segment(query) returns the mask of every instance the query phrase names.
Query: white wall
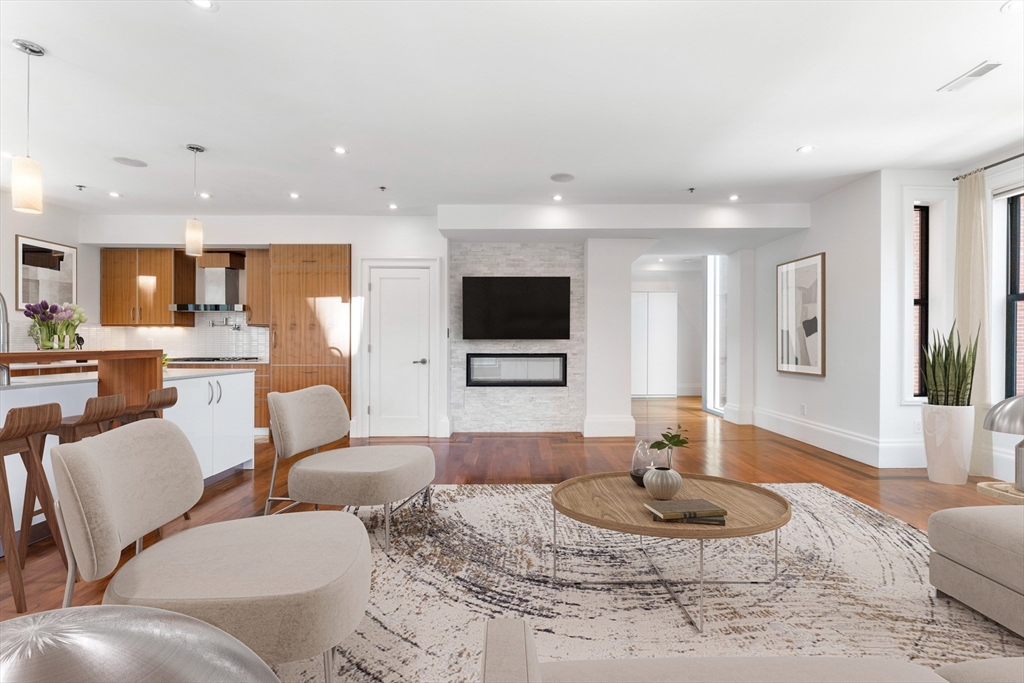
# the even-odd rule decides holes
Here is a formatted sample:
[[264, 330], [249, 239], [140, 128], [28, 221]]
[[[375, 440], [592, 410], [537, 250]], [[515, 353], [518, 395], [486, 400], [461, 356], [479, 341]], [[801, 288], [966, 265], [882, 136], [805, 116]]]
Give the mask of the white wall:
[[586, 414], [583, 433], [585, 437], [635, 436], [635, 423], [631, 411], [631, 266], [633, 261], [656, 244], [656, 240], [587, 239], [584, 250], [586, 326]]
[[633, 271], [632, 292], [653, 291], [677, 291], [677, 396], [700, 396], [702, 392], [701, 367], [703, 316], [703, 273], [700, 269], [687, 271]]
[[[876, 172], [811, 203], [810, 229], [756, 249], [755, 262], [755, 356], [754, 424], [871, 465], [878, 465], [880, 336], [880, 259], [881, 172]], [[819, 252], [826, 252], [825, 338], [827, 376], [822, 378], [776, 372], [775, 358], [776, 298], [776, 265]], [[801, 415], [801, 405], [806, 406], [807, 414]]]
[[85, 309], [87, 313], [98, 321], [99, 311], [99, 248], [79, 243], [79, 214], [50, 203], [45, 203], [43, 213], [35, 215], [13, 211], [10, 192], [0, 192], [0, 290], [7, 301], [10, 320], [15, 321], [23, 317], [23, 313], [15, 310], [15, 276], [16, 270], [15, 235], [23, 235], [78, 248], [77, 262], [78, 272], [78, 294], [76, 303]]
[[[436, 259], [441, 265], [439, 299], [441, 320], [439, 337], [436, 341], [437, 351], [430, 360], [440, 368], [447, 368], [448, 340], [447, 241], [438, 231], [433, 217], [371, 216], [233, 216], [203, 216], [205, 244], [208, 248], [258, 246], [293, 243], [300, 244], [338, 243], [352, 245], [352, 411], [354, 436], [366, 436], [367, 421], [361, 418], [366, 412], [368, 392], [368, 364], [364, 363], [367, 338], [362, 333], [367, 321], [368, 311], [364, 305], [367, 293], [361, 263], [362, 259]], [[180, 247], [183, 243], [185, 216], [103, 216], [81, 216], [79, 236], [82, 243], [106, 246], [149, 246]], [[431, 426], [431, 433], [442, 436], [449, 435], [447, 371], [439, 374], [437, 424]], [[98, 258], [93, 269], [98, 279]]]

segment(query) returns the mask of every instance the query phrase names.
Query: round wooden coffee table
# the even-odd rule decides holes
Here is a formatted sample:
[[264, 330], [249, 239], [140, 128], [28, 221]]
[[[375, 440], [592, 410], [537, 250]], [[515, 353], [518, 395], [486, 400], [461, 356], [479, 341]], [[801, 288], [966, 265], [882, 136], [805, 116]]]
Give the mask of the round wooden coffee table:
[[[684, 474], [682, 487], [673, 499], [705, 499], [720, 506], [727, 511], [725, 526], [656, 521], [643, 504], [654, 501], [644, 488], [635, 485], [627, 472], [583, 475], [560, 483], [552, 490], [553, 518], [552, 536], [553, 554], [552, 578], [557, 580], [557, 517], [560, 513], [577, 521], [596, 527], [639, 536], [641, 550], [649, 560], [659, 579], [698, 631], [703, 632], [704, 615], [703, 600], [704, 583], [766, 583], [778, 578], [778, 530], [791, 519], [791, 507], [785, 498], [765, 488], [747, 483], [708, 475]], [[753, 536], [774, 531], [774, 576], [768, 581], [704, 581], [704, 544], [706, 540]], [[697, 581], [674, 583], [698, 583], [699, 617], [695, 620], [643, 546], [643, 536], [699, 540], [699, 577]], [[613, 583], [636, 584], [644, 581], [626, 581]]]

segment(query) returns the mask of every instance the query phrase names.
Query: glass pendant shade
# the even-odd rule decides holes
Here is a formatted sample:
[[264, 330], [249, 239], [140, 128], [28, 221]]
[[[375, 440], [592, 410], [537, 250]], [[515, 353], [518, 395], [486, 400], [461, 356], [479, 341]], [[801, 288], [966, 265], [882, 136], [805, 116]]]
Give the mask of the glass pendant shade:
[[43, 204], [42, 196], [43, 190], [40, 163], [31, 157], [23, 156], [17, 156], [12, 158], [11, 188], [13, 209], [20, 212], [34, 214], [42, 214]]
[[201, 221], [194, 219], [189, 219], [186, 221], [185, 238], [185, 253], [190, 256], [201, 256], [203, 252], [203, 225]]

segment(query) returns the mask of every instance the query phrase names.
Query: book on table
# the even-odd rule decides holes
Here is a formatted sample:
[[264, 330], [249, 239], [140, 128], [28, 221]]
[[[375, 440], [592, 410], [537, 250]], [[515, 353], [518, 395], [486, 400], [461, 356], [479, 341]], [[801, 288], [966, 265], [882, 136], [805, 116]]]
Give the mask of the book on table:
[[655, 521], [691, 520], [701, 518], [724, 518], [727, 513], [722, 507], [704, 499], [687, 499], [683, 500], [654, 501], [645, 503], [645, 508], [652, 512]]

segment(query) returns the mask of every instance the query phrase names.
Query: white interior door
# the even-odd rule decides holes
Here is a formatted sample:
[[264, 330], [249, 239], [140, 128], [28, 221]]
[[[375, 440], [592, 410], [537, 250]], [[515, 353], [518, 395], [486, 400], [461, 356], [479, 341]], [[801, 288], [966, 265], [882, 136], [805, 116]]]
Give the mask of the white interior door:
[[647, 396], [648, 356], [648, 297], [646, 292], [632, 292], [631, 376], [631, 394], [635, 396]]
[[369, 351], [370, 371], [369, 436], [428, 436], [429, 407], [429, 303], [430, 299], [429, 268], [371, 268], [370, 273], [370, 320]]
[[677, 338], [678, 334], [677, 321], [678, 313], [676, 292], [648, 292], [647, 311], [648, 326], [647, 333], [648, 342], [647, 347], [647, 394], [651, 396], [677, 396], [677, 369], [678, 351]]

